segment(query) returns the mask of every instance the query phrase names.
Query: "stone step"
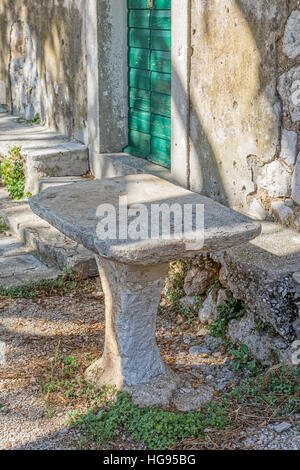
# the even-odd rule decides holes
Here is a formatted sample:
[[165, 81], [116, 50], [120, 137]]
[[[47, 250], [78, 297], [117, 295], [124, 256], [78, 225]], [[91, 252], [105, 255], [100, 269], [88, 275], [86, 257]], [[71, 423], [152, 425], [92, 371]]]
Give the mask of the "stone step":
[[68, 177], [56, 177], [42, 178], [38, 180], [37, 187], [37, 192], [39, 193], [42, 191], [51, 187], [55, 188], [55, 187], [59, 186], [73, 183], [80, 182], [84, 179], [83, 178], [79, 176], [70, 176]]
[[27, 285], [31, 282], [36, 282], [42, 280], [56, 279], [56, 278], [64, 273], [56, 267], [48, 267], [37, 258], [34, 251], [25, 245], [9, 231], [5, 235], [0, 235], [0, 287], [5, 288], [23, 286]]
[[54, 279], [63, 273], [59, 269], [52, 267], [48, 267], [39, 260], [31, 253], [19, 253], [18, 255], [12, 256], [7, 255], [3, 256], [0, 256], [0, 287], [6, 288], [27, 285], [31, 282], [36, 282], [47, 279]]
[[[33, 213], [30, 208], [27, 200], [15, 201], [11, 201], [8, 197], [7, 191], [3, 188], [0, 188], [0, 214], [5, 222], [17, 237], [20, 242], [24, 243], [29, 250], [34, 250], [36, 256], [44, 263], [48, 266], [62, 270], [66, 268], [71, 268], [76, 272], [82, 271], [85, 277], [98, 276], [98, 271], [93, 253], [66, 237], [53, 227]], [[47, 184], [52, 184], [49, 180]]]
[[66, 136], [57, 133], [43, 126], [29, 125], [24, 122], [19, 122], [18, 118], [7, 113], [0, 113], [0, 154], [6, 155], [9, 149], [15, 146], [21, 146], [21, 154], [26, 158], [26, 186], [25, 191], [34, 194], [38, 192], [38, 180], [45, 177], [54, 177], [77, 176], [84, 175], [89, 171], [88, 150], [84, 144], [76, 141], [72, 141]]
[[294, 278], [300, 267], [300, 233], [271, 222], [262, 222], [262, 231], [261, 235], [249, 243], [232, 248], [214, 256], [215, 260], [220, 262], [225, 268], [228, 286], [236, 297], [244, 300], [252, 312], [256, 314], [259, 318], [272, 325], [279, 335], [285, 338], [293, 338], [293, 322], [298, 315], [297, 294], [297, 286]]

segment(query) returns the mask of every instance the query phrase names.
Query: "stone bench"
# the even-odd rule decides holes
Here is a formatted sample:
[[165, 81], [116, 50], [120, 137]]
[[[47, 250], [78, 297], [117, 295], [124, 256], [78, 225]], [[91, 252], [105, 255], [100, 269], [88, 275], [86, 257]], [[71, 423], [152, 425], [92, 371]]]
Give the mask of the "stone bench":
[[[144, 386], [177, 388], [178, 378], [163, 362], [157, 345], [155, 336], [157, 311], [168, 268], [170, 262], [206, 251], [221, 250], [247, 242], [260, 234], [261, 228], [260, 224], [203, 196], [191, 192], [151, 175], [134, 175], [100, 180], [90, 180], [46, 190], [30, 199], [30, 205], [33, 211], [67, 236], [94, 252], [96, 256], [105, 297], [106, 311], [106, 328], [105, 349], [102, 358], [90, 367], [87, 372], [87, 377], [100, 387], [107, 384], [133, 390]], [[119, 215], [119, 196], [126, 196], [128, 207], [134, 204], [144, 204], [150, 211], [152, 204], [180, 204], [181, 208], [185, 204], [204, 205], [204, 230], [195, 231], [192, 237], [184, 232], [173, 238], [146, 239], [140, 240], [104, 240], [97, 235], [97, 228], [100, 220], [97, 211], [101, 204], [111, 204]], [[126, 221], [119, 221], [118, 230], [127, 230]]]

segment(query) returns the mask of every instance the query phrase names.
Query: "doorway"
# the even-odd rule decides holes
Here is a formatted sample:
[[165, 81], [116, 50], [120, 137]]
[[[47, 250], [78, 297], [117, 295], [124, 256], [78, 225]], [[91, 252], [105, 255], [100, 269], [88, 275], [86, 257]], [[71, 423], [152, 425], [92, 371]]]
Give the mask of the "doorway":
[[171, 162], [171, 74], [172, 70], [171, 59], [171, 0], [127, 0], [128, 14], [128, 104], [129, 108], [128, 115], [128, 146], [124, 147], [124, 152], [140, 157], [162, 166], [170, 168]]

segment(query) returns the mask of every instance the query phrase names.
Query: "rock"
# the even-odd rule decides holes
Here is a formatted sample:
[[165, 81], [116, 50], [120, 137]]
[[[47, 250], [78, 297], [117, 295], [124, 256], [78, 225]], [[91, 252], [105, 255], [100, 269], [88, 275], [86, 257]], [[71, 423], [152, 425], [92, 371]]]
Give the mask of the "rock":
[[297, 163], [294, 171], [292, 183], [292, 197], [295, 202], [300, 205], [300, 152], [297, 159]]
[[279, 81], [278, 90], [282, 100], [284, 112], [289, 113], [293, 122], [300, 121], [300, 85], [299, 87], [300, 79], [300, 66], [296, 65], [288, 71], [284, 73], [280, 76]]
[[280, 221], [281, 223], [285, 224], [289, 222], [293, 219], [293, 212], [291, 208], [287, 207], [283, 201], [275, 201], [271, 203], [271, 205], [272, 211], [275, 215]]
[[186, 296], [179, 300], [180, 305], [184, 308], [195, 308], [197, 304], [197, 299], [194, 297], [190, 296]]
[[3, 406], [1, 407], [0, 408], [0, 414], [8, 414], [9, 412], [10, 411], [8, 406]]
[[217, 303], [217, 307], [226, 301], [228, 301], [230, 297], [230, 295], [228, 291], [224, 289], [220, 289], [218, 292]]
[[215, 352], [214, 354], [213, 352], [213, 357], [218, 358], [219, 358], [223, 355], [222, 354], [221, 352]]
[[197, 295], [197, 294], [201, 295], [205, 293], [210, 286], [213, 281], [213, 279], [209, 271], [206, 270], [200, 271], [196, 268], [192, 268], [187, 274], [184, 286], [184, 290], [187, 295]]
[[287, 167], [282, 163], [278, 159], [268, 164], [264, 165], [260, 173], [257, 178], [258, 187], [264, 189], [268, 191], [269, 196], [274, 197], [289, 197], [291, 194], [291, 175]]
[[219, 280], [222, 286], [224, 286], [227, 290], [229, 287], [229, 285], [227, 279], [227, 272], [225, 266], [222, 266], [219, 272]]
[[293, 274], [293, 280], [294, 280], [296, 284], [300, 285], [300, 272], [297, 272]]
[[204, 344], [204, 345], [212, 352], [216, 351], [220, 346], [222, 343], [223, 342], [221, 338], [215, 338], [209, 335], [209, 334], [205, 337]]
[[276, 425], [275, 424], [273, 428], [275, 432], [280, 433], [287, 431], [292, 428], [292, 427], [291, 423], [287, 422], [283, 422], [281, 423]]
[[209, 331], [205, 328], [202, 328], [198, 331], [197, 336], [206, 336], [208, 332]]
[[256, 219], [257, 220], [261, 221], [265, 219], [267, 215], [267, 212], [259, 199], [255, 198], [252, 198], [252, 200], [249, 205], [249, 215]]
[[292, 208], [294, 205], [294, 201], [291, 199], [286, 199], [285, 201], [285, 205], [288, 207]]
[[177, 410], [181, 412], [188, 412], [199, 408], [208, 403], [213, 399], [214, 395], [214, 389], [206, 385], [200, 385], [197, 390], [191, 390], [181, 394], [179, 390], [175, 395], [173, 399], [173, 403]]
[[297, 145], [298, 137], [297, 133], [293, 131], [284, 130], [282, 131], [281, 146], [281, 150], [280, 157], [284, 160], [287, 165], [292, 166], [295, 164], [297, 155]]
[[219, 269], [219, 265], [215, 263], [210, 257], [199, 256], [193, 266], [188, 272], [186, 276], [184, 286], [184, 290], [187, 296], [192, 296], [205, 294], [206, 292], [216, 279], [218, 276]]
[[294, 10], [291, 14], [286, 24], [283, 40], [283, 52], [291, 59], [296, 59], [300, 54], [300, 10]]
[[176, 389], [181, 386], [181, 378], [176, 374], [173, 371], [169, 370], [169, 374], [157, 377], [156, 379], [149, 384], [135, 387], [126, 387], [125, 390], [129, 393], [134, 404], [138, 406], [149, 406], [168, 407], [170, 403], [173, 394]]
[[[269, 366], [273, 364], [274, 360], [276, 361], [278, 353], [280, 355], [281, 351], [284, 353], [287, 348], [287, 344], [281, 337], [272, 337], [266, 332], [257, 331], [254, 319], [251, 313], [247, 313], [241, 321], [233, 320], [229, 322], [228, 331], [228, 338], [234, 343], [241, 343], [246, 345], [249, 349], [250, 354], [258, 360], [264, 365]], [[282, 359], [279, 356], [278, 359]]]
[[217, 300], [217, 290], [213, 289], [210, 293], [207, 298], [204, 302], [202, 308], [200, 309], [198, 314], [200, 322], [203, 324], [210, 324], [214, 322], [217, 316], [216, 304]]
[[293, 323], [293, 327], [295, 331], [297, 339], [300, 340], [300, 318], [299, 318]]
[[190, 348], [189, 353], [190, 354], [196, 356], [198, 356], [204, 354], [209, 355], [211, 351], [210, 350], [208, 347], [201, 345], [203, 346], [198, 345], [200, 346], [194, 346]]
[[224, 289], [220, 289], [214, 288], [209, 294], [198, 314], [200, 322], [204, 324], [209, 324], [213, 323], [216, 319], [218, 314], [217, 307], [229, 298], [229, 292]]

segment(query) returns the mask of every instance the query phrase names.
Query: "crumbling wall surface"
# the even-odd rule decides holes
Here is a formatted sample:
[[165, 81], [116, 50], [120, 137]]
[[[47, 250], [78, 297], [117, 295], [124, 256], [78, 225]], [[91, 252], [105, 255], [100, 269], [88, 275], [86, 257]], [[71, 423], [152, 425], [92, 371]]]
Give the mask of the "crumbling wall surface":
[[246, 306], [241, 318], [234, 318], [233, 312], [227, 328], [226, 337], [234, 344], [246, 344], [253, 356], [267, 366], [279, 362], [291, 363], [293, 342], [299, 335], [298, 327], [300, 311], [298, 302], [300, 289], [296, 285], [296, 276], [284, 269], [280, 269], [279, 263], [273, 263], [271, 257], [257, 264], [255, 259], [261, 255], [261, 249], [248, 244], [240, 247], [211, 255], [207, 254], [196, 256], [190, 260], [189, 269], [185, 278], [184, 287], [185, 297], [180, 301], [183, 306], [190, 305], [199, 305], [199, 297], [203, 300], [198, 314], [201, 324], [209, 329], [211, 325], [217, 320], [220, 314], [220, 308], [233, 297], [242, 300]]
[[197, 0], [192, 0], [191, 29], [192, 52], [191, 65], [191, 141], [190, 174], [191, 188], [248, 213], [260, 219], [276, 219], [287, 225], [292, 225], [300, 230], [300, 0]]
[[0, 0], [0, 106], [5, 106], [10, 111], [29, 120], [38, 115], [48, 126], [85, 142], [87, 111], [86, 73], [84, 17], [85, 0]]

